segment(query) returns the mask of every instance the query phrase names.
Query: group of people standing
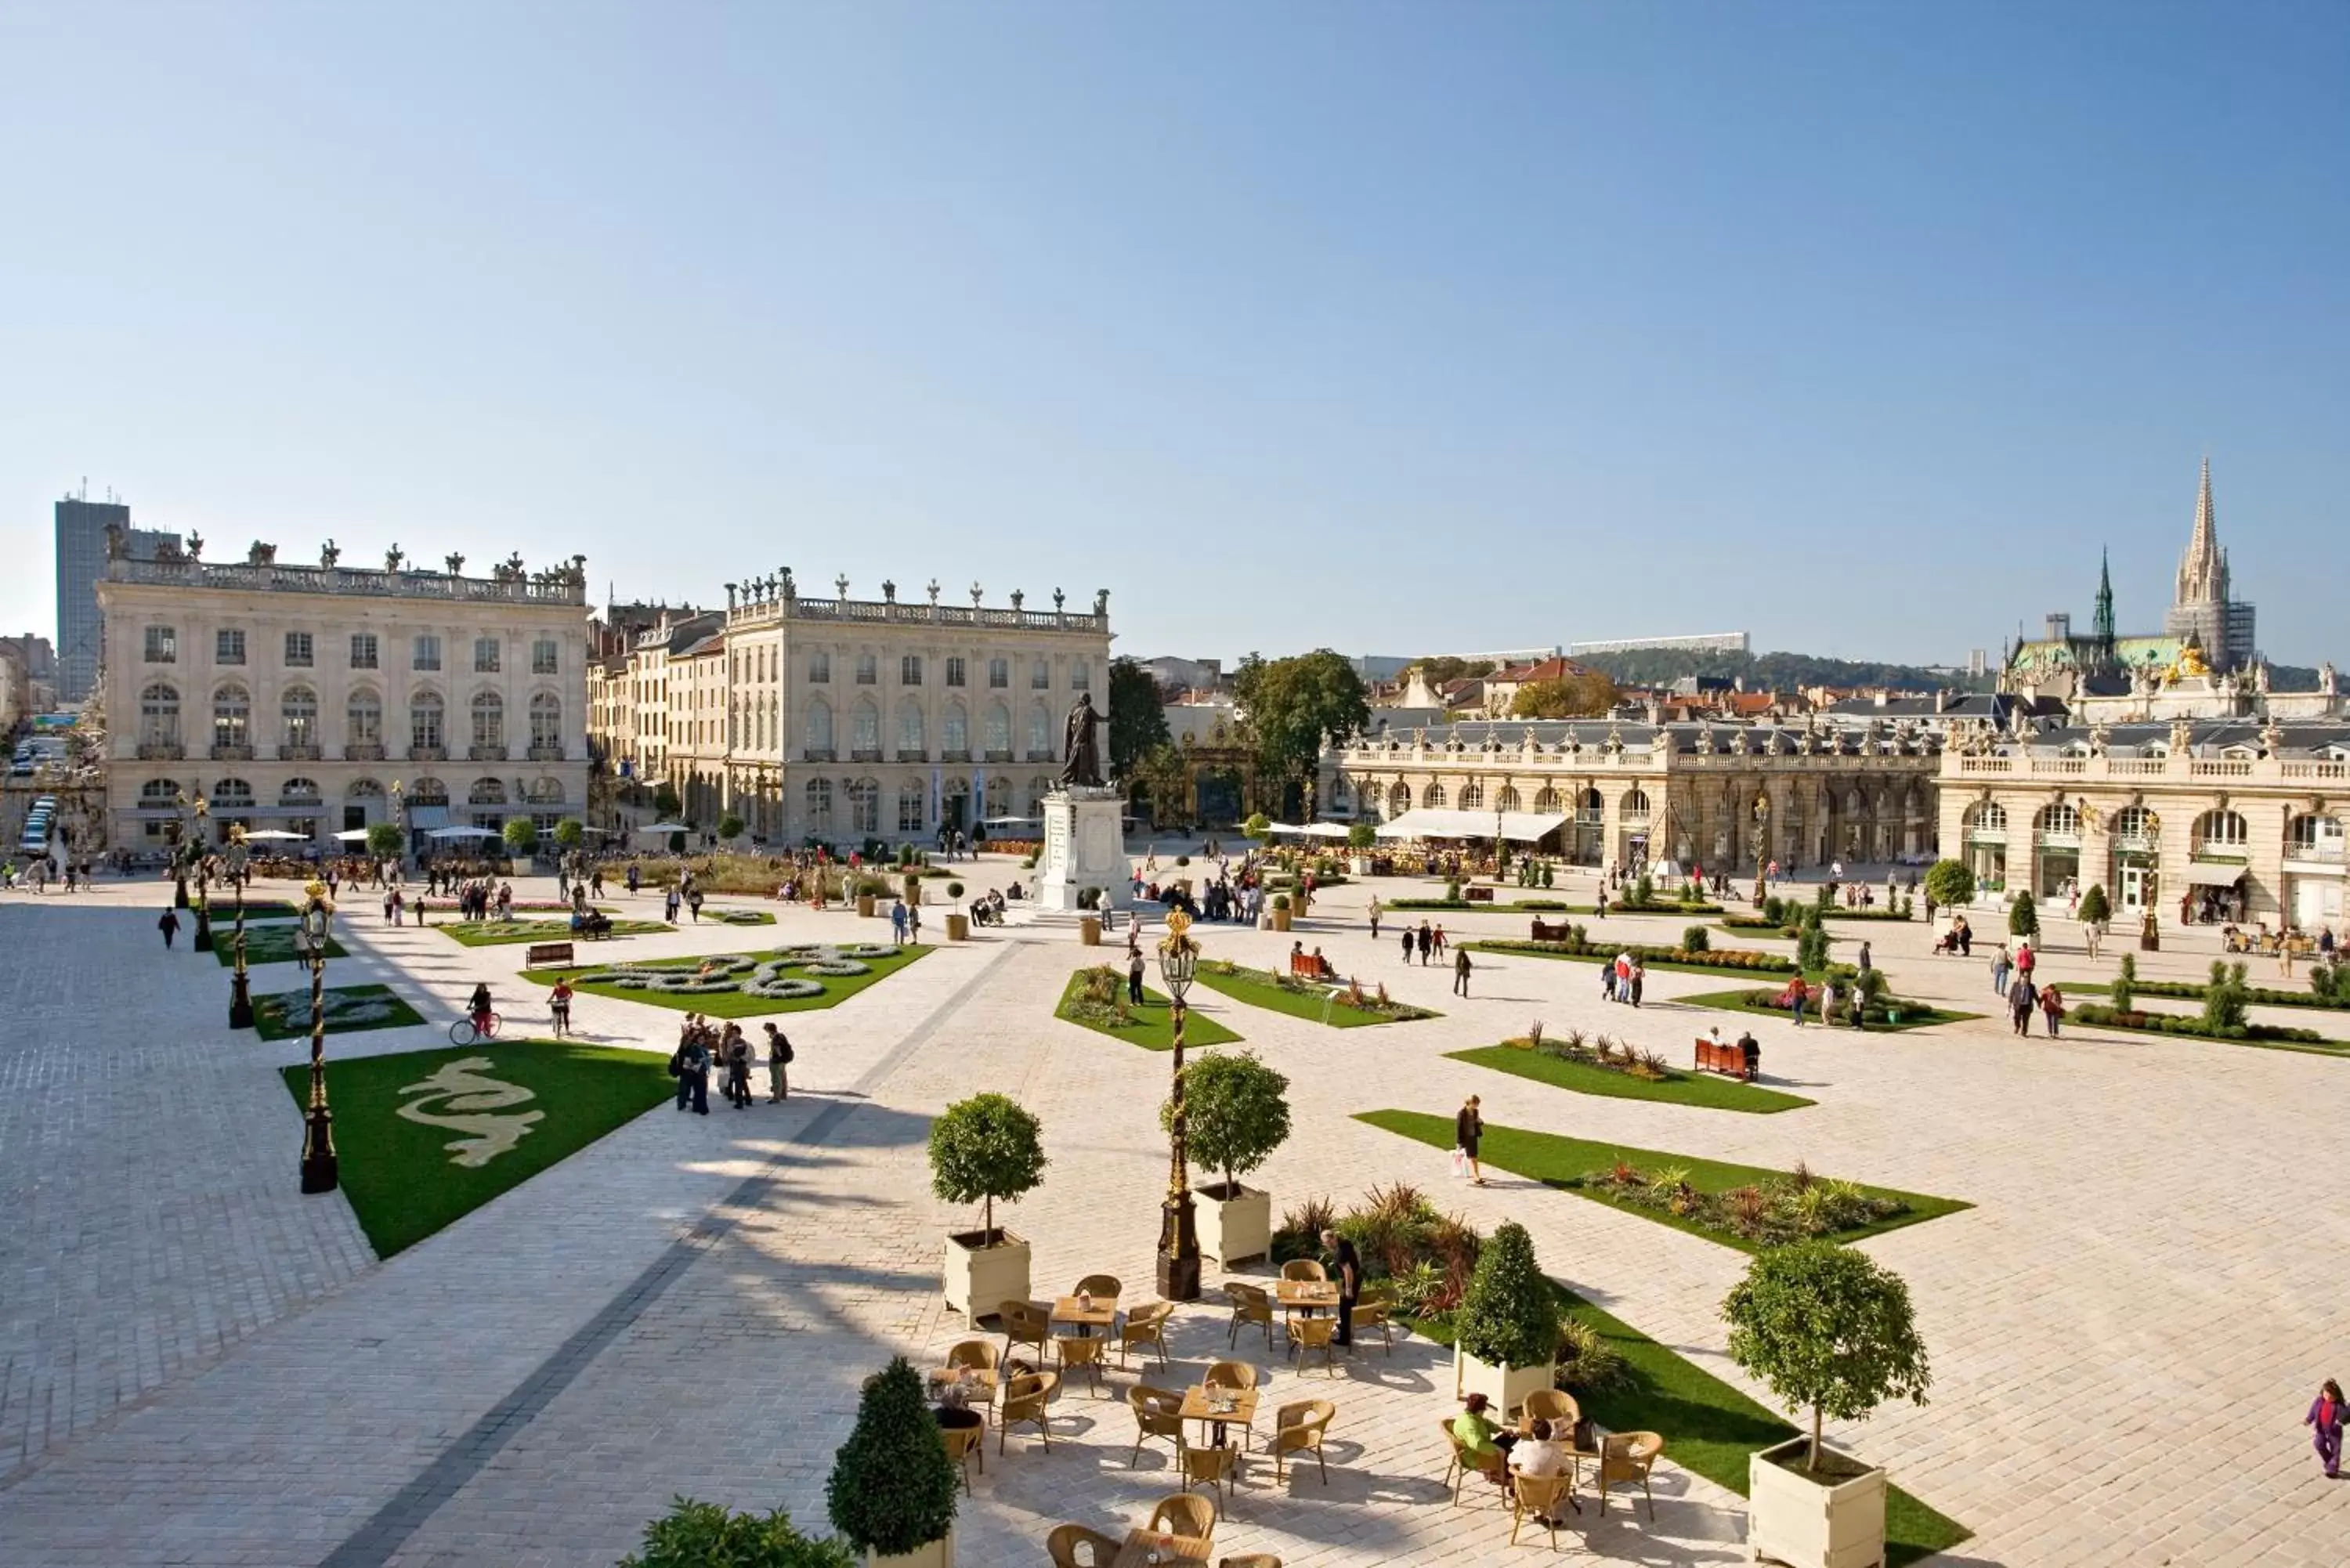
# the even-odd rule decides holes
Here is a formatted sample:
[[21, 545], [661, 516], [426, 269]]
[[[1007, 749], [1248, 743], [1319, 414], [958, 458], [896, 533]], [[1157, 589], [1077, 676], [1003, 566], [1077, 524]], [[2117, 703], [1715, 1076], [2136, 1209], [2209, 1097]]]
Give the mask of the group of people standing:
[[[689, 1013], [681, 1026], [679, 1043], [670, 1060], [669, 1070], [677, 1080], [675, 1109], [708, 1115], [708, 1094], [712, 1072], [723, 1074], [723, 1093], [735, 1109], [748, 1108], [754, 1102], [750, 1075], [759, 1054], [739, 1024], [730, 1021], [722, 1027], [699, 1013]], [[795, 1055], [788, 1039], [772, 1020], [764, 1024], [771, 1104], [781, 1104], [788, 1098], [788, 1067]]]

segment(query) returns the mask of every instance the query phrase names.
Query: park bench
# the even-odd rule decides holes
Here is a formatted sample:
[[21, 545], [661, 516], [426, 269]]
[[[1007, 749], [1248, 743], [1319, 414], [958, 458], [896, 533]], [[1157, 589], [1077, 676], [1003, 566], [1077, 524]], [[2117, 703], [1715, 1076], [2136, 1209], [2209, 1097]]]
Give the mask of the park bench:
[[1293, 976], [1316, 981], [1338, 979], [1337, 973], [1326, 958], [1315, 953], [1295, 952], [1290, 957], [1290, 972]]
[[1571, 928], [1566, 922], [1561, 922], [1555, 925], [1546, 924], [1538, 918], [1532, 921], [1533, 940], [1536, 941], [1565, 941], [1571, 939]]
[[1698, 1071], [1716, 1073], [1750, 1082], [1757, 1075], [1749, 1069], [1742, 1047], [1736, 1043], [1716, 1042], [1709, 1038], [1698, 1038], [1695, 1042], [1695, 1066]]
[[1472, 886], [1463, 890], [1465, 901], [1490, 903], [1493, 901], [1494, 890], [1492, 887]]
[[548, 965], [572, 967], [574, 961], [574, 944], [567, 942], [532, 944], [526, 950], [525, 969]]

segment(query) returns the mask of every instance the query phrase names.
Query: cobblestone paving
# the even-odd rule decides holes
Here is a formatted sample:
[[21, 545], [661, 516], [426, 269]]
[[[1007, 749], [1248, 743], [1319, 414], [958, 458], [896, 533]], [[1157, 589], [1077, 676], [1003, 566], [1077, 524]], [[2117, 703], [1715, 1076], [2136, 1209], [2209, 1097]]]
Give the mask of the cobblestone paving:
[[[794, 1018], [795, 1097], [789, 1108], [641, 1118], [393, 1261], [374, 1268], [341, 1201], [293, 1196], [299, 1116], [269, 1075], [303, 1051], [229, 1035], [222, 971], [156, 952], [149, 888], [39, 909], [0, 902], [15, 1016], [44, 1019], [9, 1051], [0, 1183], [44, 1219], [8, 1235], [6, 1433], [28, 1435], [0, 1495], [0, 1558], [33, 1563], [609, 1563], [676, 1491], [823, 1521], [821, 1488], [864, 1375], [892, 1349], [929, 1358], [964, 1334], [935, 1290], [944, 1210], [929, 1197], [921, 1145], [929, 1114], [980, 1086], [1014, 1093], [1044, 1116], [1054, 1168], [1013, 1220], [1035, 1243], [1039, 1293], [1105, 1269], [1147, 1296], [1165, 1155], [1155, 1120], [1168, 1062], [1048, 1017], [1078, 948], [1024, 932], [942, 951], [835, 1011]], [[1525, 1026], [1606, 1028], [1675, 1055], [1720, 1015], [1671, 1002], [1728, 981], [1659, 973], [1641, 1012], [1602, 1005], [1588, 966], [1494, 956], [1461, 1002], [1440, 970], [1403, 969], [1342, 894], [1305, 940], [1445, 1019], [1341, 1033], [1205, 993], [1200, 1002], [1292, 1076], [1299, 1133], [1261, 1176], [1279, 1201], [1413, 1179], [1480, 1224], [1525, 1220], [1551, 1272], [1734, 1382], [1714, 1309], [1744, 1260], [1705, 1241], [1501, 1175], [1484, 1190], [1447, 1182], [1442, 1155], [1347, 1119], [1382, 1105], [1443, 1112], [1477, 1091], [1491, 1120], [1966, 1198], [1979, 1207], [1866, 1243], [1910, 1280], [1938, 1374], [1931, 1405], [1887, 1410], [1837, 1435], [1978, 1534], [1951, 1561], [2015, 1563], [2337, 1563], [2350, 1502], [2319, 1478], [2298, 1418], [2318, 1378], [2335, 1374], [2345, 1220], [2309, 1188], [2306, 1128], [2342, 1125], [2350, 1064], [2284, 1053], [2106, 1035], [2017, 1042], [1991, 1022], [1894, 1037], [1760, 1026], [1770, 1076], [1821, 1103], [1767, 1118], [1573, 1095], [1440, 1058]], [[1335, 1399], [1329, 1483], [1253, 1466], [1218, 1535], [1219, 1552], [1274, 1551], [1292, 1564], [1491, 1558], [1508, 1533], [1489, 1490], [1454, 1510], [1439, 1483], [1448, 1364], [1419, 1342], [1307, 1376], [1243, 1339], [1271, 1375], [1269, 1400]], [[1170, 1489], [1163, 1449], [1131, 1469], [1128, 1386], [1186, 1382], [1227, 1343], [1220, 1311], [1179, 1314], [1175, 1369], [1137, 1368], [1062, 1395], [1049, 1455], [1024, 1431], [988, 1458], [958, 1532], [965, 1563], [1035, 1563], [1051, 1522], [1127, 1523]], [[1561, 1536], [1585, 1560], [1698, 1563], [1743, 1559], [1738, 1501], [1671, 1466], [1667, 1453], [1653, 1524], [1617, 1507]], [[515, 954], [358, 919], [337, 980], [386, 979], [442, 1022], [480, 977], [524, 1012]], [[1983, 963], [1929, 960], [1908, 932], [1867, 929], [1903, 991], [1980, 1006], [1991, 1000]], [[589, 1036], [667, 1049], [676, 1013], [582, 998]], [[65, 1070], [62, 1035], [104, 997], [112, 1073]], [[628, 944], [633, 957], [750, 945], [708, 928]], [[1288, 939], [1204, 928], [1212, 951], [1273, 964]], [[436, 1044], [440, 1023], [331, 1041], [346, 1055]], [[641, 1310], [574, 1343], [665, 1259], [671, 1269]], [[800, 912], [755, 938], [839, 938], [848, 918]], [[2199, 971], [2199, 935], [2146, 964], [2149, 976]], [[188, 1197], [177, 1220], [150, 1220], [157, 1189]], [[98, 1182], [62, 1180], [76, 1153], [101, 1160]], [[87, 1377], [110, 1351], [142, 1376]], [[182, 1345], [147, 1368], [120, 1347]], [[1513, 934], [1513, 917], [1447, 922]], [[235, 1325], [181, 1339], [179, 1323]], [[2087, 968], [2060, 950], [2059, 980]]]

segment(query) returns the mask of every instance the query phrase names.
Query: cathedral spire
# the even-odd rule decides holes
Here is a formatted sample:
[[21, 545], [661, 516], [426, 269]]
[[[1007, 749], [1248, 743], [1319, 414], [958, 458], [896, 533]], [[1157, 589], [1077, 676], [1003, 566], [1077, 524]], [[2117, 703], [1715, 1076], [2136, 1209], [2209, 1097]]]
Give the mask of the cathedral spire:
[[2181, 605], [2223, 602], [2228, 598], [2227, 566], [2216, 539], [2216, 519], [2211, 487], [2209, 456], [2203, 459], [2193, 533], [2178, 574], [2175, 604]]
[[2102, 652], [2111, 655], [2116, 639], [2108, 554], [2101, 548], [2100, 581], [2095, 596], [2093, 626], [2093, 634]]

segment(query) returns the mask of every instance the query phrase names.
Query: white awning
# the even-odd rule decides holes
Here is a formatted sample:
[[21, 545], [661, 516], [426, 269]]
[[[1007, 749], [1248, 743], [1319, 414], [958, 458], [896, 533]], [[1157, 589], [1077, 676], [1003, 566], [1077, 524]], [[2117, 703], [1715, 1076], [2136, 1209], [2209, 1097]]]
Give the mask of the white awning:
[[2187, 868], [2187, 879], [2191, 886], [2215, 887], [2230, 887], [2241, 880], [2248, 868], [2243, 865], [2190, 863]]
[[1535, 842], [1564, 826], [1568, 819], [1565, 815], [1417, 807], [1376, 828], [1377, 836], [1384, 839], [1439, 838], [1491, 839], [1497, 836], [1513, 842]]

